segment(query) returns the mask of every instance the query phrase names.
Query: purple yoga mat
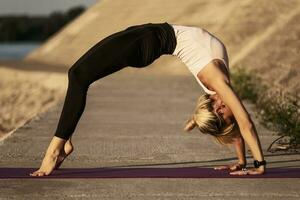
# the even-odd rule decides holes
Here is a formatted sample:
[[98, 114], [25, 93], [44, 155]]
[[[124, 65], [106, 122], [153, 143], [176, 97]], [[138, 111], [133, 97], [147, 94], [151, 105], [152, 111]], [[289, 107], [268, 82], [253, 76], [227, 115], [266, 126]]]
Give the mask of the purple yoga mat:
[[161, 168], [134, 168], [117, 167], [113, 168], [63, 168], [53, 171], [51, 175], [42, 177], [33, 177], [28, 174], [38, 169], [36, 168], [0, 168], [0, 179], [27, 178], [94, 178], [300, 178], [300, 168], [268, 168], [265, 174], [261, 175], [249, 175], [245, 176], [231, 175], [230, 176], [229, 171], [225, 170], [217, 171], [212, 168], [194, 167]]

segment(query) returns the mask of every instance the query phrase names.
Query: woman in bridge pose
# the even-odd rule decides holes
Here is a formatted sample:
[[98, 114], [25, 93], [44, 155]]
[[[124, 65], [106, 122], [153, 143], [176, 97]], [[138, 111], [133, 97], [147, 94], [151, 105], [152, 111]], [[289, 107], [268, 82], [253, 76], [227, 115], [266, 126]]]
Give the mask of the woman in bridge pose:
[[[196, 127], [203, 133], [213, 135], [220, 143], [227, 144], [234, 144], [238, 158], [238, 162], [232, 164], [216, 167], [215, 170], [228, 169], [232, 175], [263, 174], [265, 170], [266, 163], [263, 157], [261, 146], [255, 127], [250, 117], [241, 101], [233, 90], [230, 84], [228, 58], [225, 46], [219, 39], [204, 29], [194, 26], [188, 26], [165, 23], [150, 23], [131, 26], [125, 29], [110, 35], [97, 43], [76, 61], [68, 71], [68, 87], [63, 107], [57, 127], [56, 131], [48, 147], [41, 165], [39, 169], [29, 174], [32, 176], [42, 176], [51, 174], [53, 170], [58, 169], [66, 157], [71, 154], [73, 150], [73, 146], [71, 142], [71, 137], [80, 118], [84, 110], [86, 101], [86, 96], [89, 86], [93, 82], [124, 68], [128, 66], [132, 67], [141, 68], [147, 66], [164, 54], [176, 56], [186, 65], [206, 93], [198, 99], [195, 111], [187, 121], [184, 130], [189, 131]], [[254, 160], [254, 168], [246, 168], [245, 149], [245, 140], [248, 145], [252, 153]]]

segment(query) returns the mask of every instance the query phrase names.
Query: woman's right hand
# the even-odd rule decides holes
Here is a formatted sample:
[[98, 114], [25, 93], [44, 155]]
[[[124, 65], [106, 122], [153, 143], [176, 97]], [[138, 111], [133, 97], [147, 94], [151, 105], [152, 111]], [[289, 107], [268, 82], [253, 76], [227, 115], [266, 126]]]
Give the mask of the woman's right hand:
[[226, 165], [222, 165], [220, 166], [214, 167], [214, 170], [227, 170], [234, 171], [241, 170], [243, 168], [244, 164], [237, 163], [233, 163], [233, 164]]

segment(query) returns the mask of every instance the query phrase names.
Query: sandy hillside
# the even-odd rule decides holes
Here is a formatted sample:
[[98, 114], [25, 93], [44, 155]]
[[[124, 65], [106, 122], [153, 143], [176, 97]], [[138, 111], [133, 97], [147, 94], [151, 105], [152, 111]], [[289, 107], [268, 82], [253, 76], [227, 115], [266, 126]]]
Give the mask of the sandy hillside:
[[56, 104], [64, 95], [66, 90], [67, 80], [66, 76], [62, 73], [53, 72], [33, 71], [29, 70], [29, 71], [7, 68], [0, 64], [0, 72], [1, 76], [0, 83], [1, 92], [0, 93], [0, 141], [4, 139], [11, 134], [14, 130], [38, 115], [46, 111]]
[[[216, 0], [212, 1], [204, 0], [154, 0], [150, 1], [132, 0], [101, 0], [76, 20], [54, 36], [40, 48], [30, 54], [26, 59], [33, 60], [37, 60], [42, 62], [63, 64], [68, 67], [73, 63], [90, 47], [99, 40], [112, 33], [121, 30], [130, 25], [148, 22], [162, 22], [166, 21], [171, 23], [204, 27], [216, 35], [226, 44], [229, 54], [232, 67], [240, 65], [240, 66], [256, 70], [258, 75], [262, 76], [270, 84], [279, 87], [283, 87], [291, 93], [299, 95], [300, 88], [300, 84], [297, 84], [300, 68], [296, 66], [299, 59], [299, 47], [300, 29], [298, 23], [300, 16], [300, 0], [274, 0], [270, 1], [264, 0], [245, 0], [241, 1], [231, 0]], [[176, 62], [177, 67], [182, 67], [179, 62]], [[181, 71], [186, 74], [186, 69]]]
[[[300, 70], [298, 66], [300, 41], [300, 27], [298, 22], [300, 18], [300, 0], [274, 0], [270, 1], [264, 0], [212, 0], [153, 0], [149, 1], [137, 0], [102, 0], [95, 4], [79, 17], [60, 31], [47, 41], [42, 46], [31, 53], [25, 58], [26, 62], [36, 61], [41, 64], [53, 65], [59, 68], [67, 69], [86, 51], [97, 42], [110, 34], [132, 25], [153, 22], [167, 22], [175, 24], [199, 26], [209, 30], [224, 42], [228, 50], [231, 67], [239, 66], [254, 70], [272, 87], [282, 88], [293, 95], [299, 95], [300, 87], [299, 81]], [[18, 68], [0, 68], [1, 77], [0, 82], [1, 91], [0, 96], [0, 136], [24, 123], [40, 112], [46, 110], [63, 98], [67, 87], [66, 73], [58, 73], [47, 70], [37, 71], [32, 70], [24, 71], [22, 65]], [[192, 76], [180, 60], [171, 56], [164, 56], [159, 60], [151, 66], [166, 65], [166, 72], [175, 74]], [[161, 69], [156, 73], [164, 73]], [[47, 65], [43, 68], [48, 69]]]

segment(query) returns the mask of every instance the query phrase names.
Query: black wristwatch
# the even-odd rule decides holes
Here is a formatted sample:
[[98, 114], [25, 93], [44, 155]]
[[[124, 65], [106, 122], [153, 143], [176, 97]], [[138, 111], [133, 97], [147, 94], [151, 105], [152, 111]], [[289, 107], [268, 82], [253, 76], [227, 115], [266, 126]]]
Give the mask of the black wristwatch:
[[262, 161], [254, 160], [254, 164], [255, 168], [258, 168], [262, 165], [266, 165], [266, 161], [264, 160]]

